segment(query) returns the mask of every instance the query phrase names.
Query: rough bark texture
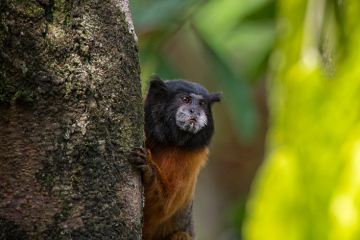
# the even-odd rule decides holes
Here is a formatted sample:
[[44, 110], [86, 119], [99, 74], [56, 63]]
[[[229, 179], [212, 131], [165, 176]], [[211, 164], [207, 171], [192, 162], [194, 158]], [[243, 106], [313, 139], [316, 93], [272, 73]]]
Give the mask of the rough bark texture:
[[106, 0], [0, 0], [0, 183], [0, 239], [141, 239], [141, 217], [142, 201], [140, 175], [128, 162], [128, 153], [132, 147], [143, 143], [143, 116], [137, 47], [134, 36], [130, 31], [121, 8], [128, 1]]

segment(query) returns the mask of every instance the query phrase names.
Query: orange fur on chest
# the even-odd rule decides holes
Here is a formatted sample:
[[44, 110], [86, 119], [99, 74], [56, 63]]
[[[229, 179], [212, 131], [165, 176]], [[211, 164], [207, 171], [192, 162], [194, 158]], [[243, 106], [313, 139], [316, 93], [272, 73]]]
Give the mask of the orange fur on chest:
[[181, 187], [184, 185], [188, 185], [191, 180], [197, 177], [199, 171], [201, 167], [205, 164], [207, 157], [208, 149], [206, 148], [191, 152], [187, 152], [175, 149], [166, 151], [155, 152], [152, 154], [153, 160], [159, 167], [169, 182], [169, 184], [175, 187]]
[[162, 204], [165, 210], [165, 215], [163, 218], [169, 218], [166, 215], [171, 215], [184, 204], [192, 199], [192, 197], [195, 187], [198, 173], [201, 167], [206, 163], [208, 150], [207, 148], [191, 152], [187, 152], [175, 149], [160, 151], [152, 151], [152, 159], [157, 165], [160, 168], [162, 176], [166, 182], [166, 186], [163, 193], [164, 197]]
[[179, 209], [186, 205], [191, 203], [196, 184], [197, 176], [201, 167], [205, 164], [207, 159], [208, 149], [207, 148], [189, 152], [176, 149], [162, 149], [158, 150], [154, 149], [150, 149], [151, 151], [152, 162], [159, 168], [159, 174], [153, 183], [149, 184], [145, 189], [144, 227], [143, 231], [144, 235], [158, 234], [159, 228], [163, 229], [162, 231], [169, 232], [173, 231], [176, 227], [173, 223], [173, 217]]

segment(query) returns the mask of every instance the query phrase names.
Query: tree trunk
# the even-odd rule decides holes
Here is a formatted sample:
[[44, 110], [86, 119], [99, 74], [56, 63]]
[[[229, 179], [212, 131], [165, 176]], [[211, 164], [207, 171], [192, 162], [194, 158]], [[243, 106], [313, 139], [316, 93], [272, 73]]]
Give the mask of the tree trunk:
[[140, 176], [137, 170], [130, 165], [127, 155], [133, 146], [143, 144], [143, 114], [137, 44], [129, 15], [127, 0], [0, 0], [0, 192], [0, 239], [141, 239], [141, 217], [142, 201]]

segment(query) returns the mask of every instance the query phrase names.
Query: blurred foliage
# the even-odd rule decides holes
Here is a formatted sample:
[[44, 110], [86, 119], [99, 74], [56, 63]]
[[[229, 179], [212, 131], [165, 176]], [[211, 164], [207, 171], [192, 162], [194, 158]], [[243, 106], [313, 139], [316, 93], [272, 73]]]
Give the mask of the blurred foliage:
[[[180, 31], [185, 31], [179, 44], [189, 44], [200, 50], [201, 58], [206, 60], [211, 69], [215, 84], [223, 91], [225, 99], [233, 117], [233, 121], [238, 131], [239, 138], [244, 141], [252, 141], [258, 126], [259, 118], [252, 94], [252, 86], [259, 81], [263, 81], [266, 70], [266, 64], [272, 48], [275, 30], [274, 19], [275, 8], [272, 0], [168, 0], [155, 0], [151, 1], [141, 0], [130, 0], [133, 19], [136, 31], [139, 38], [140, 54], [140, 61], [142, 72], [142, 79], [145, 83], [143, 91], [146, 92], [146, 83], [154, 72], [164, 79], [172, 79], [183, 78], [184, 74], [180, 70], [179, 62], [175, 63], [168, 52], [164, 47]], [[189, 40], [186, 35], [196, 36]]]
[[[228, 225], [236, 226], [228, 239], [243, 235], [244, 240], [273, 239], [279, 240], [316, 239], [360, 239], [360, 69], [357, 64], [360, 60], [360, 0], [355, 0], [198, 0], [130, 0], [135, 28], [139, 38], [142, 78], [146, 83], [154, 72], [165, 79], [183, 78], [184, 74], [165, 46], [174, 38], [179, 31], [186, 32], [176, 43], [196, 48], [209, 65], [217, 89], [222, 89], [241, 140], [251, 141], [258, 126], [258, 113], [255, 107], [252, 92], [253, 86], [268, 77], [270, 124], [267, 141], [267, 158], [258, 174], [245, 212], [244, 203], [240, 201], [235, 205], [228, 217]], [[241, 228], [245, 215], [245, 226]]]
[[243, 228], [245, 240], [273, 240], [323, 239], [336, 240], [360, 239], [360, 70], [359, 66], [360, 58], [360, 1], [356, 0], [278, 0], [277, 4], [276, 31], [277, 38], [275, 48], [270, 57], [270, 71], [272, 79], [269, 85], [270, 126], [267, 142], [267, 159], [258, 174], [247, 208], [247, 218]]

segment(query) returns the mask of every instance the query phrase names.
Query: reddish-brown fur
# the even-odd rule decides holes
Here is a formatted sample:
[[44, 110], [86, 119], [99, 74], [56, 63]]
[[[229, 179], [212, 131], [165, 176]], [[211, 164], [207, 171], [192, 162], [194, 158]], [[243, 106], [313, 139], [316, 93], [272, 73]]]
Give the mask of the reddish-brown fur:
[[175, 220], [175, 213], [180, 209], [191, 204], [199, 170], [205, 163], [207, 159], [208, 149], [206, 148], [193, 151], [186, 151], [175, 148], [160, 148], [148, 142], [146, 147], [152, 151], [148, 157], [150, 168], [149, 174], [144, 174], [145, 194], [143, 237], [144, 240], [156, 240], [169, 238], [172, 239], [192, 239], [185, 237], [176, 237], [171, 235], [177, 233], [179, 230]]

